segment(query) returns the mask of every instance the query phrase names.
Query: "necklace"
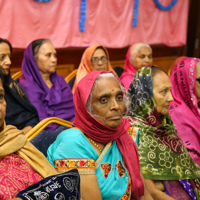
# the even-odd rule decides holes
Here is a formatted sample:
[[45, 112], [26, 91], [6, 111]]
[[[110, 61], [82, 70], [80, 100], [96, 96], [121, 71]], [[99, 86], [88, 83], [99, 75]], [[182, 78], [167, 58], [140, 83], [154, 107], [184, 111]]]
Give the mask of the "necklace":
[[90, 141], [97, 147], [100, 152], [103, 150], [99, 147], [100, 146], [95, 143], [97, 142], [93, 142], [95, 141], [90, 138]]

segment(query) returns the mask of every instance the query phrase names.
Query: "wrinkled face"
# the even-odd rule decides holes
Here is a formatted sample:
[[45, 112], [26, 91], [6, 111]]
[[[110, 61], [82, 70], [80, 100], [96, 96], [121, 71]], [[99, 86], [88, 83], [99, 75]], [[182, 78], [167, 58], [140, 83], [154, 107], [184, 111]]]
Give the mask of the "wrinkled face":
[[197, 62], [196, 69], [196, 79], [198, 79], [199, 81], [196, 80], [196, 87], [195, 85], [196, 90], [197, 102], [200, 102], [200, 66], [200, 62]]
[[125, 103], [123, 97], [123, 93], [117, 81], [113, 78], [106, 78], [100, 77], [102, 78], [99, 78], [96, 86], [93, 91], [92, 106], [92, 111], [95, 116], [95, 118], [103, 124], [112, 128], [115, 128], [119, 126], [122, 120], [123, 114], [125, 107]]
[[2, 80], [0, 78], [0, 131], [4, 130], [3, 129], [4, 123], [6, 112], [6, 104], [7, 106], [5, 99], [5, 92], [3, 86]]
[[40, 71], [41, 74], [49, 74], [49, 75], [55, 72], [57, 64], [57, 54], [55, 49], [51, 43], [49, 42], [45, 42], [44, 45], [43, 43], [39, 49], [38, 54], [36, 60], [36, 62]]
[[9, 74], [10, 64], [11, 66], [11, 62], [10, 58], [11, 56], [10, 48], [8, 44], [3, 42], [4, 43], [0, 43], [0, 67], [1, 65], [4, 70], [4, 74], [7, 75]]
[[100, 71], [107, 71], [108, 67], [108, 59], [106, 54], [104, 50], [100, 48], [99, 48], [95, 50], [92, 56], [91, 61], [93, 69], [93, 70]]
[[162, 72], [157, 73], [153, 78], [153, 92], [156, 104], [156, 107], [159, 114], [166, 115], [168, 114], [168, 110], [170, 102], [174, 100], [173, 99], [172, 95], [170, 91], [172, 87], [172, 85], [169, 78], [165, 73], [161, 71]]
[[141, 47], [138, 52], [135, 56], [133, 60], [133, 63], [130, 63], [137, 69], [139, 69], [143, 67], [151, 66], [153, 61], [152, 57], [152, 53], [150, 49], [149, 48], [144, 46], [145, 47]]

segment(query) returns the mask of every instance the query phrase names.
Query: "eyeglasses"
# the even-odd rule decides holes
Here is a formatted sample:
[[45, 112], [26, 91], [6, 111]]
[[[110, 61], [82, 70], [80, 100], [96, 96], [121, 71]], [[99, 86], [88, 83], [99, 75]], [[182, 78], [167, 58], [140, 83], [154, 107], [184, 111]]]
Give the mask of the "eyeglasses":
[[94, 64], [98, 64], [98, 63], [100, 60], [103, 64], [108, 62], [108, 58], [107, 57], [103, 57], [99, 58], [95, 57], [91, 59], [91, 62]]
[[195, 81], [198, 81], [199, 85], [200, 83], [200, 77], [195, 79], [197, 80]]

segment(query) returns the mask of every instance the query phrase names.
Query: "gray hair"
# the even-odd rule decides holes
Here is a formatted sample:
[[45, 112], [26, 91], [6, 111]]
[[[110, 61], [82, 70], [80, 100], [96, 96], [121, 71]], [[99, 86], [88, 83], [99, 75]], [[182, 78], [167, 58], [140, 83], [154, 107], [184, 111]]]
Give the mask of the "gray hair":
[[96, 118], [96, 116], [92, 108], [92, 102], [94, 89], [95, 89], [99, 79], [102, 78], [111, 78], [115, 79], [118, 83], [123, 93], [123, 98], [126, 106], [127, 96], [127, 92], [126, 90], [120, 81], [111, 73], [102, 73], [104, 74], [99, 74], [96, 79], [94, 83], [89, 96], [86, 104], [86, 108], [88, 112], [92, 117]]
[[137, 43], [133, 45], [132, 46], [130, 52], [130, 58], [129, 59], [130, 63], [133, 63], [134, 60], [136, 55], [142, 46], [143, 47], [148, 47], [150, 50], [152, 54], [152, 48], [150, 47], [151, 46], [145, 43]]
[[38, 40], [34, 40], [32, 43], [32, 48], [33, 54], [35, 61], [37, 61], [38, 55], [39, 50], [42, 45], [47, 42], [51, 43], [52, 42], [48, 39], [36, 39]]

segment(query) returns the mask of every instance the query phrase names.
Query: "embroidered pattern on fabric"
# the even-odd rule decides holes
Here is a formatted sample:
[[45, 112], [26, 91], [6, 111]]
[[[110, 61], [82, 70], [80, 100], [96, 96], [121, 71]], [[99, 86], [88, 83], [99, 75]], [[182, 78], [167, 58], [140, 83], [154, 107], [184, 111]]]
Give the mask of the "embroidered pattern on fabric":
[[14, 198], [17, 193], [32, 184], [36, 183], [42, 179], [40, 175], [33, 171], [33, 169], [29, 166], [27, 162], [20, 157], [20, 156], [13, 153], [13, 154], [7, 156], [2, 159], [0, 159], [0, 168], [1, 172], [0, 185], [0, 199], [7, 199]]
[[93, 159], [58, 159], [54, 161], [55, 167], [58, 172], [61, 173], [68, 171], [72, 169], [78, 169], [80, 175], [81, 174], [95, 174], [96, 166], [95, 168], [95, 163]]
[[193, 59], [190, 64], [189, 75], [190, 83], [189, 87], [191, 96], [191, 99], [194, 106], [196, 106], [196, 98], [193, 91], [195, 90], [195, 81], [193, 77], [195, 76], [193, 76], [195, 69], [195, 59]]
[[136, 141], [136, 140], [138, 132], [139, 129], [134, 127], [130, 127], [127, 131], [128, 133], [134, 141], [135, 143]]
[[128, 173], [129, 180], [128, 181], [128, 185], [126, 191], [120, 200], [129, 200], [130, 199], [131, 191], [131, 185], [132, 187], [131, 178], [129, 172], [126, 165], [124, 161], [123, 162], [123, 163]]
[[107, 179], [109, 173], [111, 169], [111, 164], [109, 163], [102, 163], [101, 166], [101, 171], [105, 178]]
[[118, 173], [120, 177], [124, 177], [126, 173], [126, 172], [123, 166], [122, 165], [121, 161], [119, 160], [118, 160], [116, 165], [115, 165], [118, 170]]
[[60, 168], [58, 169], [63, 168], [95, 168], [94, 164], [94, 160], [92, 159], [58, 159], [54, 161], [55, 167], [56, 169]]

